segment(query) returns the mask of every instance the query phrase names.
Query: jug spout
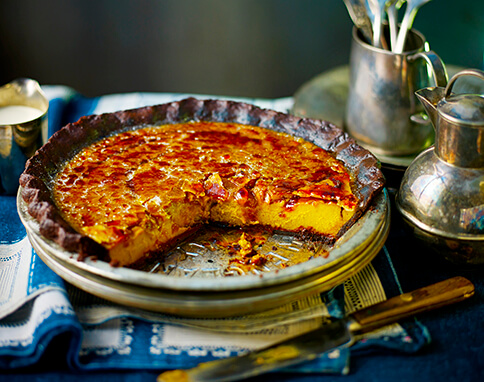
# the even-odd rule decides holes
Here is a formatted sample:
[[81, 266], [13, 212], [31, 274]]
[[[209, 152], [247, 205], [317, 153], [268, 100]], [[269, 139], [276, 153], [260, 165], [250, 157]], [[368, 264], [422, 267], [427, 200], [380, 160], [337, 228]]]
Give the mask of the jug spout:
[[438, 102], [444, 98], [445, 94], [445, 88], [441, 87], [430, 87], [428, 88], [424, 88], [417, 91], [415, 93], [418, 99], [419, 99], [428, 115], [435, 129], [437, 126], [438, 114], [437, 110], [437, 106]]

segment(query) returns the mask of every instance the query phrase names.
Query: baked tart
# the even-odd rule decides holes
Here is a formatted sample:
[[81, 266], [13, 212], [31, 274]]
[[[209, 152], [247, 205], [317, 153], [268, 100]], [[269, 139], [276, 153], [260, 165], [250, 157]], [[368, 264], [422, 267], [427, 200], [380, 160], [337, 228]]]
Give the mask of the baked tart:
[[[347, 231], [369, 206], [371, 201], [383, 188], [384, 180], [377, 159], [337, 127], [327, 122], [297, 117], [237, 102], [188, 98], [178, 102], [106, 114], [88, 116], [59, 130], [28, 162], [20, 180], [22, 197], [28, 206], [28, 211], [39, 223], [40, 234], [81, 257], [93, 256], [117, 266], [131, 266], [153, 256], [159, 256], [202, 226], [213, 223], [241, 227], [265, 227], [313, 238], [331, 244]], [[242, 236], [241, 243], [248, 241]]]

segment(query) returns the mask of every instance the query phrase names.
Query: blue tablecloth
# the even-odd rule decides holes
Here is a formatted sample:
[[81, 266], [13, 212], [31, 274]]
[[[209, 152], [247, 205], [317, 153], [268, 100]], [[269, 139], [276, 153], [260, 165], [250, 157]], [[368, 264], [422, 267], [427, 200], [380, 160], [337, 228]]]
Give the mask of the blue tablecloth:
[[[374, 264], [388, 297], [436, 282], [455, 275], [467, 276], [476, 285], [476, 296], [468, 301], [419, 316], [419, 320], [409, 320], [402, 324], [404, 331], [391, 338], [379, 336], [363, 340], [351, 350], [351, 358], [342, 356], [337, 360], [323, 359], [319, 369], [302, 367], [261, 377], [254, 380], [308, 381], [338, 378], [350, 381], [395, 379], [405, 381], [454, 380], [467, 381], [482, 380], [484, 375], [484, 276], [481, 269], [462, 269], [442, 261], [410, 236], [402, 226], [396, 211], [392, 211], [392, 226], [390, 235], [384, 248], [375, 260]], [[45, 288], [62, 300], [54, 315], [50, 316], [53, 325], [42, 325], [42, 333], [36, 333], [38, 341], [34, 346], [6, 346], [0, 347], [0, 359], [3, 372], [0, 377], [11, 381], [28, 379], [35, 380], [73, 380], [89, 378], [100, 380], [146, 381], [154, 380], [160, 370], [149, 360], [139, 361], [139, 368], [127, 362], [124, 367], [116, 357], [96, 365], [100, 358], [79, 357], [82, 338], [87, 328], [76, 320], [76, 312], [70, 304], [63, 281], [54, 274], [33, 254], [35, 266], [31, 266], [30, 292], [35, 296], [36, 291]], [[82, 97], [70, 89], [62, 87], [47, 87], [50, 100], [49, 123], [50, 133], [66, 123], [76, 120], [83, 115], [129, 108], [184, 98], [186, 95], [135, 94], [89, 98]], [[0, 196], [0, 245], [7, 245], [7, 241], [20, 243], [25, 234], [15, 211], [15, 198], [11, 196]], [[18, 317], [33, 308], [28, 303], [11, 309], [15, 311], [0, 320], [0, 327], [14, 327], [23, 321]], [[291, 99], [276, 100], [245, 100], [270, 108], [285, 108], [291, 105]], [[183, 367], [184, 360], [174, 357], [174, 367]], [[22, 348], [33, 353], [22, 359]], [[169, 367], [165, 360], [159, 364], [159, 368]], [[192, 367], [194, 361], [190, 359], [184, 365]], [[7, 353], [13, 349], [20, 349], [18, 353]], [[2, 289], [2, 299], [8, 291]], [[138, 328], [145, 324], [140, 322]]]

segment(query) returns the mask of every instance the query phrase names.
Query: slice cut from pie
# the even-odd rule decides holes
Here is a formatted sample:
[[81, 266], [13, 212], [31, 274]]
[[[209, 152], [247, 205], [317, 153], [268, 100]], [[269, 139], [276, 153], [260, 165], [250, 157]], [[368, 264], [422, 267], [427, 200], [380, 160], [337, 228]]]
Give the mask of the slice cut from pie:
[[383, 186], [383, 178], [375, 158], [335, 127], [325, 122], [303, 119], [234, 102], [187, 99], [181, 102], [85, 118], [62, 129], [30, 160], [22, 177], [23, 197], [29, 204], [29, 211], [40, 223], [43, 235], [84, 256], [96, 255], [114, 265], [129, 266], [157, 253], [163, 252], [204, 224], [215, 223], [237, 226], [261, 226], [304, 234], [331, 243], [347, 231], [367, 207], [371, 199]]

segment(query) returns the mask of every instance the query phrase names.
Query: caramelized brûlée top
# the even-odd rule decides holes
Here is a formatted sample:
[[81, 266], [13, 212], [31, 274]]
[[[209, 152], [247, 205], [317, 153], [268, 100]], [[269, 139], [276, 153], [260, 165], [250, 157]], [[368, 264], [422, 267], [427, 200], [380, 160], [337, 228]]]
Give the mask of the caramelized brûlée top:
[[[185, 232], [198, 225], [213, 221], [236, 225], [266, 225], [289, 231], [307, 230], [334, 239], [355, 211], [359, 198], [353, 193], [351, 176], [342, 163], [326, 151], [305, 140], [263, 128], [232, 123], [212, 122], [191, 122], [146, 127], [117, 134], [90, 145], [75, 156], [56, 177], [54, 189], [55, 202], [66, 220], [74, 227], [111, 251], [111, 258], [116, 258], [122, 266], [138, 260], [142, 253], [155, 251]], [[327, 219], [339, 220], [329, 227], [322, 216], [312, 216], [329, 210], [317, 206], [332, 206]], [[121, 254], [123, 250], [131, 253], [126, 260]]]

